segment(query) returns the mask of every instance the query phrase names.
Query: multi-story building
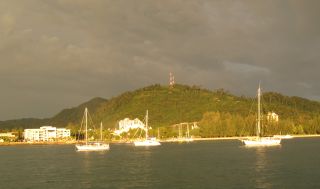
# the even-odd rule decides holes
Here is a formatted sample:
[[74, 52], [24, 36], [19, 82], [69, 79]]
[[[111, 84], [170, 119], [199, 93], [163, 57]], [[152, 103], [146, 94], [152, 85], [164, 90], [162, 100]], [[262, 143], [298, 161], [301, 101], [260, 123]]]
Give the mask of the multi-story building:
[[37, 129], [25, 129], [24, 132], [24, 137], [25, 141], [53, 141], [57, 139], [62, 139], [70, 137], [70, 129], [60, 128], [58, 128], [50, 126], [44, 126]]
[[56, 137], [59, 139], [66, 138], [70, 137], [70, 129], [61, 128], [57, 128], [56, 131]]
[[27, 141], [40, 141], [40, 129], [25, 129], [24, 132], [24, 140]]
[[131, 129], [135, 129], [139, 128], [143, 129], [145, 126], [145, 124], [137, 118], [133, 119], [135, 120], [130, 120], [129, 118], [125, 118], [125, 119], [119, 121], [119, 129], [114, 131], [114, 134], [119, 135], [124, 132], [128, 132]]

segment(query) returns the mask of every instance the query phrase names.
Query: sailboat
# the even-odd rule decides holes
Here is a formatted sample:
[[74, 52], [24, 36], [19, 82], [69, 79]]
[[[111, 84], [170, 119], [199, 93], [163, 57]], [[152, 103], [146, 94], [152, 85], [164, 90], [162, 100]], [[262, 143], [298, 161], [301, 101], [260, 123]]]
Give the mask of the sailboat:
[[182, 128], [181, 129], [182, 125], [180, 122], [178, 129], [179, 127], [179, 135], [177, 141], [180, 142], [191, 142], [194, 140], [192, 139], [194, 138], [190, 137], [189, 126], [187, 123], [187, 129], [186, 134], [183, 138], [182, 134], [182, 130], [181, 132]]
[[256, 133], [256, 137], [251, 139], [245, 139], [241, 141], [247, 146], [271, 146], [280, 145], [281, 141], [281, 138], [273, 137], [262, 137], [261, 134], [261, 104], [260, 100], [261, 96], [261, 92], [260, 83], [259, 86], [257, 93], [258, 99], [258, 115]]
[[100, 133], [100, 142], [88, 142], [88, 123], [87, 125], [88, 119], [88, 110], [89, 109], [85, 108], [85, 114], [84, 112], [85, 122], [85, 144], [76, 144], [75, 146], [78, 152], [79, 151], [105, 151], [110, 149], [109, 144], [105, 143], [102, 142], [102, 124], [101, 122]]
[[144, 131], [145, 129], [145, 138], [144, 140], [136, 141], [134, 143], [135, 146], [158, 146], [162, 144], [154, 137], [149, 137], [148, 134], [148, 109], [146, 112], [145, 122], [146, 121], [145, 127]]
[[191, 137], [190, 138], [189, 124], [187, 126], [186, 138], [185, 139], [186, 142], [191, 142], [195, 140]]

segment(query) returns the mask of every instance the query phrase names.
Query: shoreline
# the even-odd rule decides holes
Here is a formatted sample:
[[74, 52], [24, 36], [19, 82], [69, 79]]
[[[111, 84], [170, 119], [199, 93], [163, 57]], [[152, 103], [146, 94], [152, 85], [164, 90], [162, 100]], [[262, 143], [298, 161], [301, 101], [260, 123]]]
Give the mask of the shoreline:
[[[64, 145], [75, 144], [78, 142], [76, 141], [57, 141], [55, 142], [4, 142], [0, 143], [0, 146], [23, 145]], [[227, 140], [239, 140], [251, 138], [255, 138], [255, 136], [246, 136], [242, 137], [221, 137], [201, 138], [192, 138], [194, 142], [195, 141], [208, 141]], [[314, 134], [310, 135], [289, 135], [293, 138], [309, 138], [320, 137], [320, 134]], [[126, 144], [131, 143], [135, 140], [129, 140], [131, 141], [125, 140], [118, 140], [114, 141], [106, 141], [109, 142], [111, 144]], [[160, 140], [160, 142], [164, 143], [179, 142], [186, 142], [184, 141], [180, 141], [175, 138], [171, 138], [171, 139]]]

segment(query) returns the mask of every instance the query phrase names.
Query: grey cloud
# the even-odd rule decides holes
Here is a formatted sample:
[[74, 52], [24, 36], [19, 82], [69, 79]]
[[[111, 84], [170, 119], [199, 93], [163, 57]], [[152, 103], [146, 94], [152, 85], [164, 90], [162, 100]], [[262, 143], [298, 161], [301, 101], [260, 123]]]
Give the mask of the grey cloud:
[[14, 0], [0, 1], [0, 56], [1, 60], [0, 83], [3, 92], [0, 102], [4, 107], [0, 112], [0, 120], [21, 117], [46, 117], [51, 116], [63, 108], [74, 106], [95, 96], [109, 98], [123, 92], [155, 83], [167, 84], [169, 71], [174, 72], [177, 82], [194, 85], [200, 85], [208, 89], [224, 88], [236, 94], [253, 95], [257, 85], [261, 80], [265, 90], [274, 90], [289, 95], [296, 95], [319, 100], [320, 94], [318, 71], [320, 67], [318, 50], [320, 45], [319, 3], [318, 1], [235, 1], [223, 0], [211, 1], [207, 0], [193, 1], [176, 0], [172, 1], [155, 1], [95, 0], [91, 1], [81, 0], [76, 1], [68, 0], [59, 1], [41, 0], [22, 1]]

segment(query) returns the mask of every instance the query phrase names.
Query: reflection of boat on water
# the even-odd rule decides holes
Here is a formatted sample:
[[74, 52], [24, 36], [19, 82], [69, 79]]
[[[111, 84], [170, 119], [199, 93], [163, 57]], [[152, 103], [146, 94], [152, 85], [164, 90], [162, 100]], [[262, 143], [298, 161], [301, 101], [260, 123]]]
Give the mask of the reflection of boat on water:
[[110, 149], [109, 144], [105, 143], [102, 142], [102, 124], [101, 122], [100, 133], [100, 142], [88, 142], [88, 110], [89, 109], [85, 108], [84, 119], [85, 117], [85, 144], [76, 144], [75, 146], [78, 152], [79, 151], [105, 151]]
[[255, 167], [254, 171], [255, 171], [254, 177], [255, 183], [255, 188], [272, 188], [272, 183], [268, 181], [267, 172], [268, 168], [267, 149], [269, 148], [254, 148], [254, 149], [256, 156]]
[[144, 131], [145, 129], [145, 138], [144, 140], [136, 141], [134, 143], [135, 146], [158, 146], [162, 144], [154, 137], [149, 137], [148, 134], [148, 111], [147, 109], [145, 120], [146, 124], [145, 127]]
[[255, 138], [241, 140], [247, 146], [271, 146], [280, 145], [281, 141], [281, 138], [275, 137], [262, 137], [261, 134], [261, 102], [260, 104], [261, 92], [260, 85], [259, 83], [258, 94], [258, 115], [256, 132], [257, 134]]

